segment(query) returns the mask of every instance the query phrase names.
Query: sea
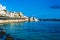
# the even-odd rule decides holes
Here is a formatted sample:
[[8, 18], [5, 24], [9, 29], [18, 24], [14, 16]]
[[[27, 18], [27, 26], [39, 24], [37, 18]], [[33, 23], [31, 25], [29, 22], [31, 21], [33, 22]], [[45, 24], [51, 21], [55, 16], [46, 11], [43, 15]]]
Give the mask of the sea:
[[[8, 34], [15, 39], [20, 40], [60, 40], [60, 22], [54, 21], [41, 21], [39, 22], [26, 22], [12, 23], [4, 23], [0, 24], [0, 30], [2, 28], [6, 33], [7, 34]], [[0, 39], [1, 40], [1, 37]]]

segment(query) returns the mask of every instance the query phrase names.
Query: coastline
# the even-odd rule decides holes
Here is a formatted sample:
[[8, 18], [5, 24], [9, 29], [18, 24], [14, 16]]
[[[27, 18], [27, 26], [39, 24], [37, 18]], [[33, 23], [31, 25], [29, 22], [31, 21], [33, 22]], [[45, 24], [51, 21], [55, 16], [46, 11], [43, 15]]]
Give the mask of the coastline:
[[0, 23], [7, 23], [11, 22], [9, 23], [16, 22], [25, 22], [30, 21], [28, 22], [33, 21], [38, 21], [38, 19], [34, 17], [29, 17], [25, 16], [22, 12], [14, 12], [16, 11], [11, 12], [6, 9], [6, 6], [4, 6], [0, 4]]

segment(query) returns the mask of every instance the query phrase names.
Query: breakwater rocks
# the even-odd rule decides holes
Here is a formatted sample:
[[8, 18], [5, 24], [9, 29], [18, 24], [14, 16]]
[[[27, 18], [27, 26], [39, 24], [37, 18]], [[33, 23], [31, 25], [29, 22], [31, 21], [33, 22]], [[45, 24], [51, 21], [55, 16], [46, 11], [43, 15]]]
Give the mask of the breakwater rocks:
[[0, 40], [15, 40], [13, 38], [6, 34], [6, 32], [2, 30], [1, 32], [0, 30]]
[[5, 32], [6, 31], [0, 30], [0, 40], [24, 40], [19, 38], [14, 38], [10, 35]]

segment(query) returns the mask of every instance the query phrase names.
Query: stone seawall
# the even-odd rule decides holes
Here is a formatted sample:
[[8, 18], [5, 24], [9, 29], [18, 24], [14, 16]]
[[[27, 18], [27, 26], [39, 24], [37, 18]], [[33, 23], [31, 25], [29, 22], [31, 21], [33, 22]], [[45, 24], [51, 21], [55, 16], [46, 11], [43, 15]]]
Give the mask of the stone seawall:
[[28, 20], [0, 20], [0, 23], [4, 23], [13, 22], [24, 22]]

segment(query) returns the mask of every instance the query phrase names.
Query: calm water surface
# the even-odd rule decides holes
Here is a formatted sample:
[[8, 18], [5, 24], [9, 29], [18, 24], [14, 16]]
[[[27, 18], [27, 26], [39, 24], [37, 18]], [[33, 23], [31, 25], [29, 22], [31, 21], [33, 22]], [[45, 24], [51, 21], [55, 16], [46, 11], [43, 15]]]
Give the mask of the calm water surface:
[[60, 40], [60, 22], [45, 22], [41, 21], [43, 22], [27, 22], [17, 23], [13, 23], [1, 24], [0, 27], [2, 27], [6, 32], [8, 34], [15, 38], [18, 38], [22, 40]]

